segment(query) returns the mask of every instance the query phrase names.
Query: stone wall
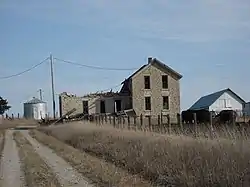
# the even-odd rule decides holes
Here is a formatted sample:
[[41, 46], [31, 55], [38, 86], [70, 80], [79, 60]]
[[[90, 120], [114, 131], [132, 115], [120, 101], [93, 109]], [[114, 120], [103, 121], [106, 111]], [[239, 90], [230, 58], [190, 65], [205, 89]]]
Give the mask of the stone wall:
[[82, 97], [79, 97], [74, 95], [70, 95], [66, 93], [61, 93], [59, 97], [59, 103], [60, 117], [64, 115], [68, 112], [74, 108], [76, 108], [76, 111], [70, 115], [80, 114], [78, 113], [83, 113], [83, 101]]
[[[132, 98], [133, 108], [138, 116], [139, 114], [155, 116], [162, 114], [165, 115], [170, 115], [170, 119], [172, 123], [177, 123], [177, 114], [180, 113], [180, 92], [179, 81], [171, 72], [167, 72], [162, 70], [154, 65], [150, 65], [139, 72], [132, 78]], [[168, 89], [162, 89], [162, 75], [168, 75]], [[151, 111], [145, 111], [145, 97], [151, 97]], [[163, 110], [163, 96], [169, 96], [169, 110]], [[150, 76], [150, 88], [152, 89], [146, 90], [144, 88], [144, 76]]]

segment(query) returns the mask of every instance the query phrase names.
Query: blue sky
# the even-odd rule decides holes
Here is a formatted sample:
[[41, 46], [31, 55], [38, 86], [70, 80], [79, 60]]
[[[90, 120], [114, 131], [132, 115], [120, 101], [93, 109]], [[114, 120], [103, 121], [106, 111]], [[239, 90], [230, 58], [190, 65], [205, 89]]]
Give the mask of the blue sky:
[[[249, 74], [250, 66], [250, 0], [191, 0], [187, 1], [173, 0], [156, 0], [152, 1], [140, 0], [115, 1], [107, 0], [76, 0], [72, 1], [60, 0], [27, 1], [11, 0], [2, 0], [0, 4], [0, 61], [1, 65], [0, 72], [0, 77], [18, 73], [40, 62], [52, 53], [55, 57], [80, 63], [98, 66], [124, 68], [138, 68], [146, 62], [148, 56], [156, 57], [183, 75], [181, 82], [181, 109], [189, 108], [200, 96], [228, 87], [232, 89], [246, 100], [250, 100]], [[131, 71], [106, 71], [83, 68], [55, 61], [55, 88], [57, 94], [65, 91], [79, 95], [108, 88], [118, 84], [133, 72]], [[51, 92], [49, 68], [49, 64], [45, 63], [33, 71], [17, 77], [9, 79], [0, 80], [1, 88], [1, 96], [7, 98], [12, 106], [10, 113], [23, 112], [23, 107], [22, 103], [38, 95], [37, 91], [40, 87], [51, 112]]]

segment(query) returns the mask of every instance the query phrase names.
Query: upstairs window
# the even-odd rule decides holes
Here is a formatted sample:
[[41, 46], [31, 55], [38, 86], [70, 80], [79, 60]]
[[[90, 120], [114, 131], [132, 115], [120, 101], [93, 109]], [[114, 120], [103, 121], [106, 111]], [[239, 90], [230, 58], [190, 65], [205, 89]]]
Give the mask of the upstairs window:
[[168, 110], [169, 110], [169, 97], [167, 96], [163, 96], [163, 109]]
[[145, 110], [151, 110], [151, 98], [149, 97], [145, 97]]
[[150, 89], [150, 76], [144, 76], [144, 88], [146, 89]]
[[168, 89], [168, 75], [162, 75], [162, 88], [164, 89]]

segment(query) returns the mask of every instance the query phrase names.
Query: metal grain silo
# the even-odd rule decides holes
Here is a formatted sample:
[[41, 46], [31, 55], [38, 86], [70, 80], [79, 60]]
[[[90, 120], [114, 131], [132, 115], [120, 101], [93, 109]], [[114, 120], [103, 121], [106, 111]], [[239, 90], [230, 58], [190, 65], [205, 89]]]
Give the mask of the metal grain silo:
[[28, 119], [33, 119], [40, 120], [41, 118], [45, 118], [47, 113], [47, 106], [46, 102], [45, 102], [34, 97], [33, 98], [33, 99], [25, 103], [24, 104], [24, 117]]

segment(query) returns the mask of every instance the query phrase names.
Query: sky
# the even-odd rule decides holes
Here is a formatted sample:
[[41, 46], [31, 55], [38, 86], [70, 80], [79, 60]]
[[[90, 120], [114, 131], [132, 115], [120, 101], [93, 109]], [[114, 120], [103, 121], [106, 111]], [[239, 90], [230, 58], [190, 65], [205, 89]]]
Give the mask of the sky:
[[[138, 68], [147, 62], [148, 57], [154, 57], [160, 60], [184, 76], [180, 81], [181, 93], [181, 110], [187, 109], [201, 96], [229, 87], [246, 101], [250, 100], [249, 72], [250, 66], [250, 0], [156, 0], [152, 1], [146, 0], [76, 0], [72, 1], [60, 0], [29, 0], [1, 0], [0, 5], [0, 77], [16, 74], [37, 64], [52, 54], [55, 58], [67, 60], [78, 63], [95, 66], [121, 68], [127, 69]], [[133, 70], [113, 71], [92, 69], [71, 65], [54, 59], [56, 103], [58, 106], [58, 94], [65, 91], [79, 96], [88, 93], [114, 87], [120, 83], [133, 72]], [[8, 79], [0, 79], [1, 88], [0, 95], [8, 100], [12, 107], [9, 113], [23, 113], [23, 102], [30, 100], [33, 96], [38, 97], [38, 89], [43, 89], [43, 99], [48, 102], [48, 109], [51, 114], [52, 104], [50, 71], [49, 60], [28, 73]]]

